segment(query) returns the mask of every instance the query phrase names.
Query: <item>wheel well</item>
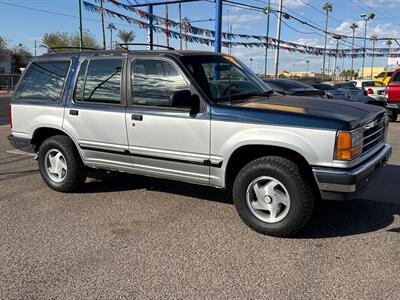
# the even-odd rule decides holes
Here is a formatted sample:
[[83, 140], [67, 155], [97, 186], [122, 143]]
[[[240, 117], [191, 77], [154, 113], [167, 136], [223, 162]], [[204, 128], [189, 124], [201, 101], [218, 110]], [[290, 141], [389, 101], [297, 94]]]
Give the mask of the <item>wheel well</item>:
[[233, 183], [236, 177], [239, 172], [245, 165], [254, 160], [261, 157], [266, 156], [277, 156], [286, 158], [292, 161], [298, 165], [305, 176], [309, 179], [314, 183], [314, 188], [316, 188], [316, 183], [313, 175], [311, 166], [309, 165], [307, 161], [302, 155], [295, 151], [282, 147], [263, 145], [247, 145], [239, 148], [234, 151], [229, 160], [227, 165], [226, 172], [225, 180], [226, 186], [229, 190], [233, 185]]
[[67, 136], [68, 135], [64, 132], [60, 130], [52, 128], [48, 128], [47, 127], [43, 128], [37, 128], [33, 134], [33, 136], [31, 142], [36, 152], [40, 150], [39, 149], [44, 140], [52, 136], [59, 135], [63, 135]]

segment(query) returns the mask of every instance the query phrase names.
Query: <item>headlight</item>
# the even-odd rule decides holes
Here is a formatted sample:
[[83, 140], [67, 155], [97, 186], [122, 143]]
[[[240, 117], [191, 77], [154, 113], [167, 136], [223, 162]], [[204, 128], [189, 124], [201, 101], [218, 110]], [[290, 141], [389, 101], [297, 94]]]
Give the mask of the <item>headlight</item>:
[[348, 131], [338, 131], [336, 139], [335, 154], [335, 159], [340, 160], [351, 160], [360, 155], [362, 151], [363, 132], [362, 129], [358, 129], [350, 132]]

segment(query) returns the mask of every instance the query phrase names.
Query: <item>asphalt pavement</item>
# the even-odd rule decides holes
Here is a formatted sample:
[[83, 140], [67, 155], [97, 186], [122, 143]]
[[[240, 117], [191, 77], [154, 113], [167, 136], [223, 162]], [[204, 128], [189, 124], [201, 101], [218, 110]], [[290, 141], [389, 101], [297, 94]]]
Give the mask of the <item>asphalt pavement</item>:
[[324, 202], [319, 204], [310, 225], [295, 238], [285, 239], [268, 237], [255, 233], [243, 224], [236, 213], [229, 196], [220, 190], [169, 181], [122, 174], [89, 180], [79, 193], [65, 194], [54, 192], [45, 185], [38, 172], [37, 164], [32, 157], [14, 151], [5, 139], [9, 132], [9, 126], [0, 126], [0, 299], [152, 299], [156, 298], [303, 299], [400, 299], [400, 192], [400, 123], [390, 125], [389, 140], [394, 149], [392, 159], [360, 199], [350, 202]]

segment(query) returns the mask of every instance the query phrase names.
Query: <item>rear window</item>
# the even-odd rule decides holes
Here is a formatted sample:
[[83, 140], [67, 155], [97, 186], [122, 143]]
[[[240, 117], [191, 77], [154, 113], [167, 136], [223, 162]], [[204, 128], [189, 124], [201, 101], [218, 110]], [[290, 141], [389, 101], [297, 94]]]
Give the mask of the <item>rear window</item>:
[[383, 82], [373, 81], [365, 81], [367, 82], [362, 82], [362, 87], [385, 87], [384, 83]]
[[33, 62], [26, 71], [14, 95], [14, 99], [28, 100], [33, 101], [56, 102], [60, 101], [62, 92], [69, 67], [71, 61], [44, 61], [40, 62]]
[[278, 86], [286, 90], [289, 90], [301, 88], [309, 88], [311, 87], [307, 85], [300, 82], [287, 80], [270, 80], [266, 82], [269, 84]]
[[327, 84], [312, 84], [313, 87], [321, 90], [335, 90], [337, 89]]

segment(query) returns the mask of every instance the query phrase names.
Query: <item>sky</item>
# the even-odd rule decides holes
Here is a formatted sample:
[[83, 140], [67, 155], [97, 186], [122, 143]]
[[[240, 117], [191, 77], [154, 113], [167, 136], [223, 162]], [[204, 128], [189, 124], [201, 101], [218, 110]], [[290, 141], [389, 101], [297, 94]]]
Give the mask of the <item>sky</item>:
[[[78, 0], [0, 0], [0, 36], [6, 39], [10, 47], [21, 43], [34, 53], [34, 40], [39, 45], [43, 34], [60, 31], [73, 33], [78, 31]], [[358, 23], [359, 27], [356, 31], [356, 36], [364, 36], [364, 23], [360, 19], [360, 14], [372, 12], [376, 15], [374, 19], [368, 22], [367, 36], [375, 34], [379, 37], [397, 37], [400, 43], [400, 0], [330, 0], [333, 6], [333, 10], [329, 17], [328, 30], [333, 32], [351, 35], [350, 25], [354, 22]], [[258, 35], [266, 35], [266, 14], [258, 10], [240, 8], [232, 4], [225, 2], [223, 8], [223, 31], [228, 32], [231, 24], [233, 33], [240, 33]], [[312, 0], [283, 0], [284, 11], [318, 27], [324, 27], [325, 21], [325, 15], [321, 8], [326, 1]], [[280, 39], [306, 45], [324, 47], [324, 35], [321, 31], [315, 30], [292, 19], [284, 20]], [[193, 21], [191, 25], [214, 30], [215, 4], [212, 0], [182, 3], [182, 15]], [[321, 71], [322, 56], [313, 56], [281, 51], [279, 71], [305, 71], [307, 59], [309, 62], [309, 71]], [[264, 73], [265, 49], [259, 48], [234, 47], [231, 54], [250, 66], [255, 72]], [[101, 43], [101, 35], [100, 16], [83, 8], [83, 28], [96, 36], [97, 40]], [[105, 16], [106, 25], [111, 22], [119, 29], [135, 31], [136, 36], [135, 42], [146, 42], [146, 30], [118, 19]], [[235, 0], [233, 1], [260, 7], [266, 7], [268, 0]], [[269, 35], [275, 38], [277, 29], [277, 14], [271, 14]], [[170, 4], [168, 8], [169, 18], [178, 21], [178, 4]], [[140, 19], [137, 15], [117, 8], [111, 4], [105, 2], [105, 7], [135, 18]], [[268, 73], [272, 72], [273, 68], [275, 51], [268, 50]], [[350, 69], [350, 58], [338, 59], [337, 67]], [[154, 6], [154, 14], [165, 17], [165, 5]], [[188, 49], [214, 50], [212, 48], [188, 42]], [[156, 0], [118, 0], [126, 4], [133, 3], [159, 2]], [[154, 35], [154, 43], [165, 44], [166, 40], [162, 33]], [[385, 58], [375, 58], [374, 66], [385, 67], [387, 62]], [[179, 50], [179, 40], [171, 39], [171, 45]], [[278, 0], [271, 0], [271, 9], [278, 9]], [[354, 64], [356, 69], [360, 68], [362, 59], [355, 59]], [[336, 46], [336, 41], [328, 39], [328, 47], [332, 48]], [[349, 43], [340, 44], [340, 48], [351, 48], [350, 39]], [[365, 66], [371, 66], [371, 58], [367, 56]], [[356, 47], [362, 47], [363, 40], [356, 40]], [[46, 50], [38, 46], [37, 53], [41, 54]], [[107, 30], [106, 35], [107, 46], [111, 35]], [[376, 47], [386, 47], [383, 42], [377, 42]], [[333, 58], [327, 60], [327, 65], [333, 66]], [[85, 0], [91, 3], [96, 4], [94, 0]], [[229, 49], [223, 48], [222, 51], [227, 53]], [[369, 41], [366, 47], [372, 47]], [[392, 47], [400, 47], [394, 43]]]

